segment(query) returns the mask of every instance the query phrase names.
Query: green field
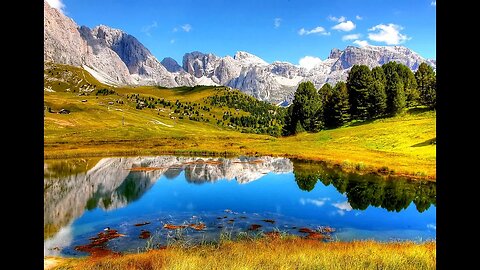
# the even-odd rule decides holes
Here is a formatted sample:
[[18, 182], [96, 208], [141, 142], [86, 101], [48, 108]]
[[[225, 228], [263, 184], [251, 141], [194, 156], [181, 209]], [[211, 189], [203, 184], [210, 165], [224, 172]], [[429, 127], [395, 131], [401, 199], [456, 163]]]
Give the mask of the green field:
[[[45, 65], [45, 82], [44, 103], [52, 112], [45, 111], [44, 124], [44, 155], [46, 159], [58, 158], [103, 156], [175, 154], [210, 155], [271, 155], [316, 160], [324, 160], [332, 164], [338, 164], [347, 170], [374, 171], [380, 170], [400, 174], [432, 179], [436, 179], [436, 146], [432, 143], [436, 137], [436, 111], [425, 111], [421, 109], [411, 109], [398, 116], [364, 123], [352, 123], [341, 128], [321, 131], [317, 133], [303, 133], [288, 137], [276, 137], [264, 134], [242, 133], [236, 128], [217, 121], [226, 113], [236, 116], [247, 116], [251, 113], [233, 108], [211, 106], [209, 111], [200, 111], [204, 120], [200, 121], [189, 120], [187, 116], [180, 120], [181, 113], [173, 113], [172, 109], [163, 107], [136, 109], [137, 103], [129, 97], [136, 94], [146, 98], [157, 99], [185, 104], [198, 104], [197, 108], [209, 105], [206, 98], [227, 91], [222, 87], [204, 87], [165, 89], [154, 87], [111, 87], [100, 83], [84, 70], [68, 66], [58, 65]], [[103, 95], [95, 95], [96, 91], [106, 88], [115, 90], [115, 94]], [[87, 95], [78, 95], [87, 88], [94, 91]], [[70, 114], [57, 114], [62, 109], [70, 110]]]

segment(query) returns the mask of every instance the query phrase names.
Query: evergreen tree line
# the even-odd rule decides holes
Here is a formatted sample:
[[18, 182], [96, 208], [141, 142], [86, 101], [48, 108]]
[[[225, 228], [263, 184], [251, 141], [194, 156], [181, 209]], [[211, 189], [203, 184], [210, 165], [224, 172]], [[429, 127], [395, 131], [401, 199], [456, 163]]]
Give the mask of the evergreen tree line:
[[414, 73], [405, 65], [394, 62], [390, 62], [372, 69], [365, 65], [355, 65], [351, 68], [346, 82], [339, 82], [333, 87], [327, 82], [317, 91], [312, 82], [302, 82], [296, 90], [293, 102], [288, 108], [283, 129], [283, 135], [291, 135], [302, 131], [317, 132], [323, 129], [339, 127], [352, 120], [368, 120], [377, 118], [397, 115], [407, 107], [424, 106], [430, 109], [436, 109], [436, 75], [432, 68], [425, 63], [420, 64], [418, 70]]
[[[247, 95], [236, 90], [223, 90], [216, 93], [215, 95], [208, 98], [210, 105], [218, 107], [226, 107], [234, 109], [237, 111], [249, 112], [249, 115], [234, 115], [230, 112], [225, 112], [221, 120], [230, 126], [242, 132], [262, 134], [268, 134], [274, 136], [281, 136], [283, 123], [285, 116], [285, 109], [263, 101], [260, 101], [253, 97]], [[222, 124], [219, 120], [217, 124]]]

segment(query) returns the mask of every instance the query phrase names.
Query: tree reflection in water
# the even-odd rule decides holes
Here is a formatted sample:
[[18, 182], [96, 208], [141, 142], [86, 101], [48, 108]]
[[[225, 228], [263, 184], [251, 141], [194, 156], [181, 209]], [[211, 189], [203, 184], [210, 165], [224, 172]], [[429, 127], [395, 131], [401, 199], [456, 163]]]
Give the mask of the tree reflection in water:
[[327, 167], [323, 162], [311, 162], [292, 160], [294, 169], [293, 173], [297, 184], [300, 189], [308, 192], [314, 189], [319, 180], [322, 184], [326, 186], [332, 185], [341, 193], [346, 195], [349, 203], [353, 209], [363, 210], [370, 206], [379, 207], [383, 208], [389, 211], [394, 211], [399, 212], [407, 208], [413, 201], [418, 212], [423, 212], [429, 208], [432, 204], [436, 207], [436, 183], [424, 180], [413, 180], [402, 177], [385, 176], [374, 174], [361, 175], [357, 173], [345, 172], [337, 168]]

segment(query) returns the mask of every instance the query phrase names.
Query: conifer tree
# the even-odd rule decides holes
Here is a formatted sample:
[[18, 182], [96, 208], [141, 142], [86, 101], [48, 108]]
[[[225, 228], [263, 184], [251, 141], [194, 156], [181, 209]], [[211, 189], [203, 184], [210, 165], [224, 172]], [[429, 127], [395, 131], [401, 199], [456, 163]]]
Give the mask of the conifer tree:
[[403, 83], [400, 77], [397, 72], [397, 62], [389, 62], [389, 63], [382, 65], [385, 75], [386, 79], [385, 90], [387, 98], [386, 103], [387, 104], [386, 109], [386, 113], [390, 115], [394, 115], [400, 113], [404, 109], [406, 104], [406, 100]]
[[300, 83], [295, 93], [294, 99], [288, 110], [288, 116], [286, 119], [286, 125], [284, 130], [284, 134], [294, 134], [304, 129], [305, 131], [312, 132], [316, 132], [322, 129], [324, 125], [323, 122], [323, 105], [319, 95], [312, 82], [309, 81]]
[[401, 64], [397, 64], [397, 72], [400, 77], [402, 81], [406, 99], [406, 106], [410, 107], [418, 104], [419, 97], [419, 93], [415, 76], [413, 72], [405, 65]]
[[319, 95], [323, 105], [324, 110], [323, 111], [323, 117], [324, 125], [327, 127], [332, 127], [334, 122], [333, 115], [333, 105], [334, 105], [332, 100], [333, 90], [332, 86], [328, 83], [326, 83], [320, 88], [319, 93]]
[[369, 114], [369, 118], [375, 118], [383, 115], [387, 106], [386, 102], [387, 98], [385, 91], [385, 85], [378, 81], [375, 81], [372, 85], [372, 86], [369, 92], [369, 105], [368, 110]]
[[346, 123], [350, 120], [350, 107], [349, 103], [347, 87], [345, 82], [340, 81], [336, 83], [332, 93], [331, 101], [328, 106], [329, 108], [325, 107], [325, 115], [332, 115], [329, 118], [330, 123], [329, 123], [332, 128], [341, 126]]
[[420, 104], [428, 106], [430, 108], [436, 108], [436, 77], [432, 67], [431, 67], [425, 63], [421, 63], [419, 67], [415, 74], [416, 79], [419, 92], [420, 100]]
[[368, 66], [364, 65], [354, 65], [351, 69], [348, 76], [346, 85], [348, 90], [351, 115], [352, 119], [359, 119], [363, 120], [368, 118], [368, 96], [369, 90], [373, 81], [372, 75], [371, 71]]

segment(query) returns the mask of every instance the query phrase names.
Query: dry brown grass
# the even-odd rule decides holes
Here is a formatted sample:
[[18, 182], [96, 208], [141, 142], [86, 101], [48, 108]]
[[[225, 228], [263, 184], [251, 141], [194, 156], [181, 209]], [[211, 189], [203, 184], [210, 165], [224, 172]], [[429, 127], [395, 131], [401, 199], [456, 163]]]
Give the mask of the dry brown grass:
[[291, 238], [283, 239], [275, 238], [273, 239], [248, 240], [223, 243], [219, 246], [211, 245], [203, 245], [186, 249], [174, 247], [142, 253], [98, 258], [76, 259], [65, 259], [64, 263], [57, 264], [56, 269], [194, 269], [343, 269], [436, 269], [436, 242], [417, 244], [410, 242], [396, 243], [398, 242], [382, 243], [371, 241], [343, 242], [335, 242], [327, 243], [316, 240], [309, 240], [297, 238]]

